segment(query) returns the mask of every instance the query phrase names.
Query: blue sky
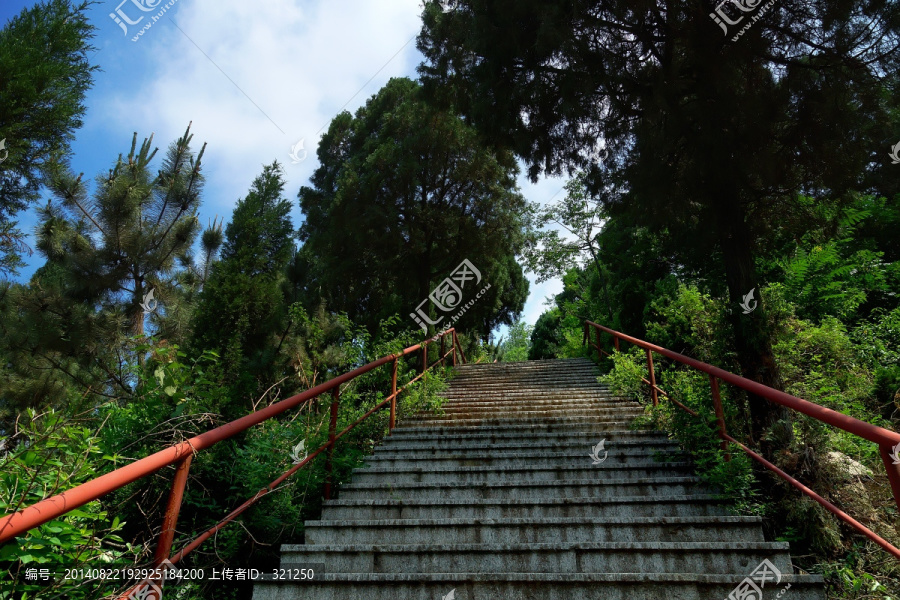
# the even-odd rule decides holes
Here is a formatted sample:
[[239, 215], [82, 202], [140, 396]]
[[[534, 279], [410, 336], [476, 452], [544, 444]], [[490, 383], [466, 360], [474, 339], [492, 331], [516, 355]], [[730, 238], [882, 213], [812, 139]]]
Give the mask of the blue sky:
[[[268, 0], [259, 3], [242, 0], [178, 0], [136, 41], [131, 40], [170, 0], [105, 0], [92, 7], [91, 20], [98, 29], [94, 44], [98, 49], [91, 61], [101, 67], [86, 98], [87, 112], [72, 148], [71, 166], [90, 180], [111, 167], [118, 153], [127, 153], [134, 131], [142, 139], [153, 133], [158, 165], [167, 147], [192, 122], [195, 152], [205, 143], [209, 144], [203, 159], [206, 184], [200, 216], [202, 224], [218, 215], [228, 221], [237, 200], [244, 195], [263, 165], [277, 159], [286, 167], [286, 196], [294, 203], [294, 225], [302, 220], [295, 196], [317, 166], [314, 152], [319, 134], [343, 107], [353, 112], [393, 76], [416, 77], [415, 68], [423, 60], [412, 39], [420, 31], [421, 0]], [[536, 285], [531, 275], [532, 289], [522, 317], [532, 325], [544, 308], [545, 298], [561, 291], [559, 280]], [[565, 180], [546, 179], [533, 186], [522, 176], [519, 186], [528, 200], [545, 203], [558, 193]], [[5, 0], [0, 4], [0, 23], [4, 23], [35, 1]], [[293, 165], [289, 151], [301, 138], [309, 154], [305, 161]], [[44, 261], [36, 252], [18, 279], [25, 280]], [[36, 222], [34, 213], [22, 213], [19, 226], [30, 234]], [[128, 34], [109, 16], [118, 10], [137, 25], [127, 25]], [[143, 13], [136, 5], [155, 8]]]

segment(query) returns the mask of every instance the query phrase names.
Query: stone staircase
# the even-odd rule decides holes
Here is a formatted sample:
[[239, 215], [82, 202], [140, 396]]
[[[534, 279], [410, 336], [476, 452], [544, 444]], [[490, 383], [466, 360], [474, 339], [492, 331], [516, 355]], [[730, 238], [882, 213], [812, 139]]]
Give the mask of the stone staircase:
[[[630, 430], [630, 422], [644, 411], [639, 404], [615, 398], [597, 380], [596, 366], [585, 358], [461, 366], [447, 391], [442, 415], [422, 415], [403, 421], [339, 492], [339, 499], [325, 502], [322, 519], [306, 523], [306, 544], [282, 546], [282, 567], [318, 564], [313, 581], [256, 581], [253, 600], [527, 600], [723, 600], [824, 600], [824, 586], [820, 577], [794, 574], [787, 543], [765, 542], [760, 518], [734, 516], [694, 474], [690, 461], [662, 431]], [[781, 573], [779, 582], [757, 569], [766, 560]], [[743, 595], [736, 588], [761, 584], [763, 594]], [[589, 456], [601, 440], [606, 440], [595, 461]]]

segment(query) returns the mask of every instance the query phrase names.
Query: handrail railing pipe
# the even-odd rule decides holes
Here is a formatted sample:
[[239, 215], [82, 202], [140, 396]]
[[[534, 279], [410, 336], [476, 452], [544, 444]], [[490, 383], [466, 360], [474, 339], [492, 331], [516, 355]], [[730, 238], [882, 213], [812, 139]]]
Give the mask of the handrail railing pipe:
[[[696, 417], [701, 415], [676, 400], [656, 385], [652, 353], [657, 353], [670, 359], [707, 374], [709, 378], [718, 436], [727, 462], [731, 457], [728, 451], [729, 443], [736, 445], [752, 458], [773, 472], [891, 554], [900, 560], [900, 550], [845, 513], [828, 501], [728, 434], [725, 421], [719, 386], [719, 382], [723, 381], [767, 400], [801, 413], [877, 444], [888, 476], [894, 500], [900, 511], [900, 464], [895, 464], [892, 454], [893, 449], [900, 447], [900, 434], [871, 424], [729, 372], [714, 366], [586, 320], [584, 325], [583, 344], [587, 344], [598, 351], [598, 358], [611, 355], [602, 348], [600, 334], [604, 332], [612, 336], [616, 351], [619, 351], [619, 341], [625, 341], [646, 350], [649, 379], [641, 379], [650, 386], [654, 406], [657, 406], [657, 394], [664, 396], [681, 409]], [[591, 343], [590, 328], [597, 332], [597, 344]]]
[[[176, 466], [165, 513], [153, 560], [153, 569], [167, 561], [175, 564], [264, 496], [275, 490], [286, 479], [308, 464], [322, 452], [326, 452], [325, 464], [326, 478], [323, 492], [327, 500], [332, 494], [332, 459], [336, 442], [371, 415], [389, 405], [389, 433], [396, 427], [397, 397], [411, 385], [425, 376], [426, 372], [438, 364], [444, 365], [447, 357], [452, 355], [452, 365], [456, 367], [458, 351], [463, 363], [465, 358], [454, 328], [450, 328], [420, 343], [347, 372], [301, 393], [275, 403], [263, 409], [174, 445], [92, 480], [18, 511], [0, 518], [0, 544], [142, 478], [149, 476], [170, 465]], [[184, 546], [171, 557], [177, 522], [193, 456], [198, 452], [230, 438], [258, 424], [315, 399], [326, 392], [331, 392], [330, 418], [327, 442], [226, 516], [217, 524]], [[341, 385], [388, 363], [391, 364], [391, 394], [341, 432], [336, 432], [341, 391]], [[421, 372], [401, 388], [397, 388], [398, 360], [421, 351]], [[430, 366], [427, 361], [427, 346], [438, 339], [442, 342], [439, 359]], [[122, 599], [148, 582], [141, 582], [118, 596]], [[444, 353], [444, 336], [451, 336], [451, 349]]]

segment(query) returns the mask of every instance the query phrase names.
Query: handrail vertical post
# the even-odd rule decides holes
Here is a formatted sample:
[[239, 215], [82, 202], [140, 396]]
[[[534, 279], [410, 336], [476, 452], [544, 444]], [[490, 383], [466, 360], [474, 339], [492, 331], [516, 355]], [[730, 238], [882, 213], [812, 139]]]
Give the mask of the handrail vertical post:
[[193, 456], [192, 452], [177, 463], [176, 469], [160, 534], [154, 556], [154, 566], [158, 566], [170, 557], [178, 518]]
[[395, 428], [396, 419], [397, 391], [398, 358], [395, 357], [392, 364], [391, 389], [392, 400], [391, 402], [390, 409], [389, 430], [391, 431]]
[[893, 447], [881, 445], [879, 447], [883, 462], [887, 472], [888, 478], [895, 502], [900, 510], [900, 464], [896, 464], [892, 456]]
[[452, 351], [452, 366], [455, 368], [457, 365], [457, 342], [455, 329], [452, 333], [452, 337], [451, 341], [453, 353]]
[[424, 373], [427, 369], [427, 346], [424, 342], [421, 349], [422, 350], [421, 359], [421, 373]]
[[658, 398], [652, 354], [651, 350], [646, 349], [649, 377], [651, 389], [651, 394], [652, 402], [654, 407], [658, 406]]
[[440, 336], [440, 363], [443, 368], [445, 365], [445, 359], [444, 355], [445, 349], [445, 341], [444, 336]]
[[713, 402], [718, 426], [719, 434], [721, 438], [721, 448], [725, 455], [725, 461], [730, 463], [731, 457], [730, 452], [728, 452], [728, 443], [725, 438], [727, 434], [724, 415], [723, 405], [722, 405], [718, 378], [712, 375], [709, 376]]
[[618, 336], [613, 335], [613, 339], [615, 351], [618, 352], [620, 351], [620, 344]]
[[332, 498], [332, 462], [335, 445], [337, 422], [340, 394], [340, 387], [339, 385], [332, 388], [332, 400], [330, 413], [329, 438], [330, 445], [326, 455], [326, 462], [325, 466], [326, 478], [324, 488], [324, 498], [327, 500]]

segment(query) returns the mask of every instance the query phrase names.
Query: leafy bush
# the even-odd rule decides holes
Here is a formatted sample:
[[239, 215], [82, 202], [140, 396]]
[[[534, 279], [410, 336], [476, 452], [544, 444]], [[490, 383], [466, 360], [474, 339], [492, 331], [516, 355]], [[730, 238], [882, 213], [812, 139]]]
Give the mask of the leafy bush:
[[[24, 600], [46, 596], [52, 592], [76, 599], [97, 597], [97, 587], [78, 579], [65, 580], [62, 576], [67, 569], [108, 564], [133, 558], [136, 550], [124, 542], [120, 534], [124, 524], [119, 517], [112, 517], [99, 501], [94, 501], [29, 531], [0, 547], [0, 599]], [[53, 410], [40, 414], [29, 408], [21, 427], [14, 433], [7, 454], [0, 459], [0, 514], [8, 514], [104, 474], [115, 462], [115, 457], [103, 453], [101, 441], [95, 432], [77, 420], [69, 420]], [[50, 582], [25, 580], [25, 569], [47, 569], [52, 576]]]

